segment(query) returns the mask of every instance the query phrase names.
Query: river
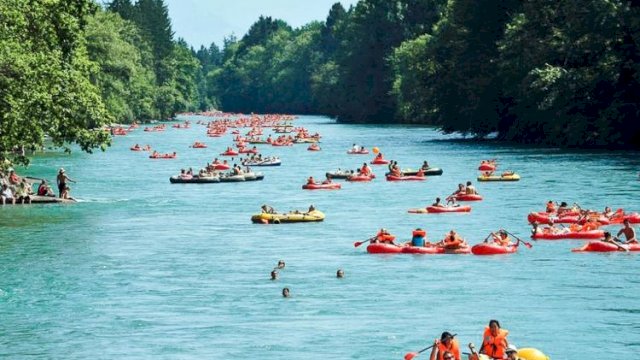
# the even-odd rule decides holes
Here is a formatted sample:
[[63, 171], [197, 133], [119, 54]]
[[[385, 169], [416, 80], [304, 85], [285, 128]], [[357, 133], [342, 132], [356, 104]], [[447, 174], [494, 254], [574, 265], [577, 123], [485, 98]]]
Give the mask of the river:
[[[483, 330], [491, 318], [499, 320], [516, 346], [540, 348], [554, 360], [631, 358], [640, 351], [639, 254], [576, 254], [569, 251], [581, 241], [539, 241], [513, 255], [488, 257], [465, 255], [418, 256], [408, 255], [380, 256], [367, 254], [364, 246], [354, 249], [353, 242], [367, 239], [383, 226], [403, 240], [418, 226], [427, 230], [430, 240], [438, 240], [453, 227], [473, 245], [501, 226], [527, 239], [530, 229], [525, 218], [528, 212], [543, 209], [547, 200], [578, 202], [582, 207], [602, 210], [605, 206], [640, 211], [639, 153], [570, 151], [459, 141], [428, 128], [418, 127], [338, 124], [325, 117], [303, 116], [295, 122], [323, 135], [320, 152], [306, 151], [306, 144], [290, 148], [259, 146], [265, 155], [280, 155], [284, 165], [266, 169], [264, 182], [187, 185], [170, 184], [168, 178], [187, 166], [197, 169], [231, 144], [230, 136], [208, 139], [202, 126], [151, 134], [140, 129], [124, 137], [116, 137], [107, 152], [62, 154], [53, 152], [36, 157], [30, 167], [17, 172], [53, 180], [57, 169], [63, 166], [74, 181], [71, 193], [83, 201], [76, 204], [3, 207], [0, 214], [0, 358], [83, 359], [87, 358], [178, 359], [401, 359], [405, 353], [426, 347], [445, 330], [456, 333], [464, 349], [468, 342], [480, 343]], [[379, 147], [386, 158], [397, 159], [402, 167], [417, 167], [425, 159], [445, 172], [422, 182], [391, 183], [383, 180], [384, 167], [373, 167], [379, 178], [370, 183], [345, 183], [340, 191], [304, 191], [300, 188], [310, 174], [320, 179], [328, 169], [355, 168], [372, 157], [345, 154], [352, 143]], [[521, 182], [476, 184], [485, 201], [474, 203], [471, 214], [409, 215], [406, 209], [423, 206], [452, 192], [461, 181], [475, 180], [480, 159], [497, 158], [503, 169], [516, 170], [522, 177]], [[280, 210], [305, 209], [312, 203], [327, 216], [323, 223], [280, 225], [253, 225], [249, 219], [265, 202]], [[128, 149], [135, 143], [150, 144], [160, 152], [178, 151], [177, 160], [152, 160]], [[268, 275], [279, 259], [287, 261], [278, 281], [270, 281]], [[209, 149], [189, 149], [195, 139], [206, 142]], [[283, 287], [290, 287], [292, 298], [284, 299], [280, 294]], [[335, 278], [337, 268], [345, 269], [345, 279]]]

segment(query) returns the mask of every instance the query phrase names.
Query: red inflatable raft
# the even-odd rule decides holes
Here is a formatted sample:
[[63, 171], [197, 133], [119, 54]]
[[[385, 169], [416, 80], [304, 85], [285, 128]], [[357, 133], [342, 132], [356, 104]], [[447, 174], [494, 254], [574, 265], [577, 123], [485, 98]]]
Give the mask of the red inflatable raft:
[[535, 239], [548, 240], [574, 239], [600, 239], [604, 237], [604, 230], [591, 230], [589, 231], [572, 231], [556, 233], [551, 232], [539, 231], [531, 236]]
[[228, 150], [220, 154], [222, 156], [236, 156], [240, 154], [236, 151], [231, 150], [231, 151]]
[[572, 252], [626, 252], [622, 249], [625, 249], [631, 252], [635, 252], [640, 251], [640, 244], [632, 244], [626, 245], [626, 244], [618, 246], [614, 244], [606, 242], [600, 241], [593, 241], [580, 248], [572, 249]]
[[[564, 215], [558, 218], [555, 214], [551, 214], [544, 212], [533, 212], [528, 214], [527, 218], [530, 223], [536, 222], [541, 223], [563, 223], [568, 224], [577, 223], [584, 224], [587, 219], [578, 215]], [[602, 225], [606, 225], [610, 224], [610, 220], [602, 215], [597, 217], [596, 221]]]
[[214, 164], [214, 169], [217, 170], [226, 170], [230, 169], [230, 165], [228, 164], [218, 163], [220, 164]]
[[371, 164], [376, 165], [383, 165], [388, 164], [391, 162], [388, 160], [382, 159], [376, 158], [370, 162]]
[[317, 145], [311, 145], [306, 149], [309, 151], [319, 151], [322, 149]]
[[491, 255], [508, 254], [517, 252], [518, 245], [512, 245], [504, 246], [494, 243], [481, 243], [475, 245], [471, 248], [471, 252], [475, 255]]
[[358, 151], [351, 150], [347, 151], [347, 154], [369, 154], [369, 151], [367, 150], [360, 150]]
[[321, 189], [328, 190], [336, 190], [341, 189], [341, 184], [339, 183], [333, 183], [325, 184], [319, 183], [315, 183], [313, 184], [308, 184], [302, 185], [302, 189], [309, 190], [323, 190]]
[[402, 246], [385, 243], [374, 243], [368, 245], [367, 250], [368, 253], [377, 254], [395, 254], [399, 253], [412, 254], [467, 254], [471, 253], [471, 248], [467, 246], [454, 249], [448, 249], [437, 246], [426, 247], [406, 246]]
[[496, 166], [495, 165], [487, 164], [481, 164], [478, 169], [478, 170], [483, 171], [494, 171], [496, 170]]
[[403, 176], [387, 175], [386, 178], [387, 181], [422, 181], [426, 180], [426, 176]]
[[475, 194], [458, 194], [454, 196], [457, 201], [479, 201], [483, 200], [483, 197], [481, 195]]
[[346, 178], [346, 181], [357, 182], [368, 182], [374, 179], [375, 177], [376, 176], [372, 174], [370, 175], [353, 175]]

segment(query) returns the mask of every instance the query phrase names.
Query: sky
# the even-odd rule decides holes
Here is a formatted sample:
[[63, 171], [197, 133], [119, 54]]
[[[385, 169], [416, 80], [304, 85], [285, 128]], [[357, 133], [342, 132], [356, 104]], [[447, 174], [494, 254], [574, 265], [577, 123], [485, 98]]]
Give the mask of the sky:
[[358, 0], [218, 0], [166, 0], [169, 9], [169, 13], [176, 38], [182, 37], [190, 45], [197, 49], [202, 45], [208, 47], [213, 41], [221, 48], [224, 37], [234, 33], [239, 39], [246, 33], [251, 25], [262, 15], [284, 20], [290, 25], [295, 28], [316, 20], [325, 20], [331, 7], [334, 3], [339, 2], [347, 9], [352, 5], [356, 4]]

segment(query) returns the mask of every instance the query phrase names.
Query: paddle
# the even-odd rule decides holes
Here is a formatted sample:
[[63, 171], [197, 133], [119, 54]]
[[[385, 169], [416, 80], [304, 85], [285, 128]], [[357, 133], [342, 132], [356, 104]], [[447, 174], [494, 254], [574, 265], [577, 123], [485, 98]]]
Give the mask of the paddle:
[[[432, 345], [416, 352], [412, 352], [405, 354], [404, 359], [407, 360], [411, 360], [415, 357], [419, 355], [419, 354], [436, 346], [436, 344], [432, 344]], [[450, 337], [453, 338], [458, 334], [454, 334]]]
[[612, 242], [615, 245], [621, 250], [625, 250], [623, 251], [628, 252], [629, 250], [618, 243], [618, 242], [622, 242], [617, 237], [613, 237]]
[[522, 240], [518, 237], [506, 230], [504, 230], [506, 233], [514, 237], [518, 242], [516, 245], [520, 244], [518, 243], [523, 243], [528, 249], [532, 248], [532, 245], [529, 243]]
[[355, 246], [356, 248], [362, 245], [363, 244], [364, 244], [373, 240], [377, 237], [375, 236], [371, 238], [364, 241], [355, 242], [354, 244], [354, 248]]
[[477, 352], [473, 343], [469, 343], [468, 346], [471, 352], [472, 358], [471, 356], [468, 358], [478, 360], [479, 356]]

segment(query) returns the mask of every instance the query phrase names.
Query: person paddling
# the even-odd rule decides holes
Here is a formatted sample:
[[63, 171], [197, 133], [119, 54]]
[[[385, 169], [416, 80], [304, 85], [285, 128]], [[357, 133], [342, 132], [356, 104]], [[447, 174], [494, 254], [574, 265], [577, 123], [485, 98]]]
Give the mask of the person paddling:
[[442, 204], [441, 201], [440, 197], [438, 197], [434, 200], [436, 201], [430, 206], [443, 208], [446, 206]]
[[512, 245], [511, 239], [509, 237], [506, 231], [502, 229], [497, 232], [497, 234], [492, 232], [491, 237], [493, 238], [493, 242], [501, 246], [507, 246]]
[[445, 331], [442, 334], [440, 339], [435, 339], [434, 344], [430, 356], [430, 360], [460, 360], [460, 353], [458, 341], [450, 333]]

